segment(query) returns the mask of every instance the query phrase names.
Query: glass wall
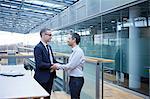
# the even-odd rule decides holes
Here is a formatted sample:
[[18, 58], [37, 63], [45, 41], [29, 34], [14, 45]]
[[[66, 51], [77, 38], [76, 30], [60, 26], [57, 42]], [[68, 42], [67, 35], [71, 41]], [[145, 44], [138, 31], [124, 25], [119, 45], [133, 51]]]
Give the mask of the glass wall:
[[[146, 1], [146, 2], [128, 7], [124, 7], [124, 9], [122, 9], [115, 11], [110, 11], [110, 13], [105, 14], [96, 18], [95, 19], [97, 24], [91, 22], [89, 26], [89, 27], [84, 26], [84, 29], [76, 29], [75, 27], [74, 31], [79, 33], [81, 36], [81, 41], [80, 45], [81, 47], [84, 51], [86, 56], [90, 56], [94, 57], [110, 59], [115, 61], [116, 62], [112, 63], [103, 64], [104, 68], [104, 79], [105, 81], [113, 83], [113, 84], [147, 95], [149, 95], [149, 80], [148, 69], [150, 66], [150, 32], [149, 34], [150, 28], [150, 0]], [[52, 45], [55, 51], [68, 53], [72, 52], [68, 49], [70, 49], [65, 41], [64, 37], [66, 37], [66, 33], [61, 33], [61, 36], [57, 37], [53, 40]], [[104, 83], [104, 89], [108, 89], [108, 88]], [[108, 92], [104, 92], [104, 96], [107, 95]], [[114, 96], [113, 94], [110, 95], [115, 97], [113, 98], [119, 98]], [[86, 22], [85, 23], [87, 26]]]
[[[138, 92], [142, 93], [146, 95], [149, 95], [149, 80], [148, 69], [150, 66], [150, 48], [150, 37], [149, 33], [150, 27], [149, 23], [150, 9], [149, 7], [150, 3], [149, 1], [143, 3], [128, 7], [124, 9], [110, 13], [107, 14], [102, 16], [102, 22], [103, 20], [101, 27], [103, 33], [97, 35], [102, 35], [103, 41], [101, 47], [102, 45], [102, 57], [109, 58], [115, 60], [115, 64], [108, 64], [113, 66], [110, 67], [113, 67], [113, 72], [109, 72], [109, 76], [105, 76], [105, 79], [110, 81], [117, 85], [125, 87]], [[104, 73], [108, 74], [106, 71]], [[105, 63], [104, 66], [105, 68]]]

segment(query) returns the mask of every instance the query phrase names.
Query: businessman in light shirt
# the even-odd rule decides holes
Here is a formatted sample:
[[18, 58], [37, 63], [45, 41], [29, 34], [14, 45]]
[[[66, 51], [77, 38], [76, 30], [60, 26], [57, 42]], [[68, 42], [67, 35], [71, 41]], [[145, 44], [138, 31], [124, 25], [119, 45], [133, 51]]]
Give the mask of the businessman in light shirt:
[[73, 33], [69, 35], [68, 38], [68, 45], [72, 47], [72, 52], [69, 58], [69, 59], [68, 63], [64, 65], [60, 64], [55, 64], [50, 68], [55, 70], [58, 69], [62, 69], [66, 71], [68, 71], [69, 77], [70, 77], [69, 84], [70, 91], [71, 95], [71, 99], [80, 99], [80, 93], [84, 83], [83, 71], [83, 67], [85, 60], [84, 54], [83, 51], [78, 45], [80, 41], [80, 37], [79, 34], [75, 33]]

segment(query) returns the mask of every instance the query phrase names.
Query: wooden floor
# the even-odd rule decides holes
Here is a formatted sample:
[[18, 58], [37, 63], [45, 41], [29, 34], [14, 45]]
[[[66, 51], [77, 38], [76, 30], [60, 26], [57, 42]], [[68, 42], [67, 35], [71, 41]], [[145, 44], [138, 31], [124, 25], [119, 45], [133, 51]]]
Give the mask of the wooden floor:
[[[104, 86], [104, 99], [145, 99], [142, 97], [138, 96], [126, 91], [121, 89], [114, 86], [112, 86], [110, 85], [105, 83]], [[69, 95], [62, 91], [56, 91], [52, 93], [51, 98], [52, 99], [71, 99]]]
[[54, 91], [56, 92], [52, 92], [51, 99], [72, 99], [69, 97], [71, 96], [62, 91]]
[[142, 97], [135, 95], [130, 92], [128, 92], [122, 89], [118, 88], [114, 86], [112, 86], [108, 84], [105, 83], [104, 86], [104, 99], [144, 99], [144, 97]]

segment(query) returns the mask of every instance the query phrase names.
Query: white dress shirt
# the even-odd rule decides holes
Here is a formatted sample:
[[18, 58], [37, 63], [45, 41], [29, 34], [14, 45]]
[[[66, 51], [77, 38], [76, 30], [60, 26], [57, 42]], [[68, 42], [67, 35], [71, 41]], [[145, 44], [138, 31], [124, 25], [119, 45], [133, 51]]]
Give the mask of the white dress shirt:
[[70, 76], [79, 77], [83, 77], [83, 67], [85, 60], [84, 54], [82, 49], [77, 45], [78, 46], [76, 46], [73, 48], [72, 49], [73, 51], [70, 56], [69, 59], [68, 63], [64, 65], [59, 64], [57, 68], [60, 69], [67, 70], [69, 75]]
[[50, 57], [50, 61], [52, 65], [53, 63], [53, 59], [51, 51], [49, 47], [48, 48], [47, 50], [46, 44], [47, 45], [49, 44], [47, 44], [41, 40], [41, 41], [45, 47], [47, 51], [48, 49], [49, 51]]

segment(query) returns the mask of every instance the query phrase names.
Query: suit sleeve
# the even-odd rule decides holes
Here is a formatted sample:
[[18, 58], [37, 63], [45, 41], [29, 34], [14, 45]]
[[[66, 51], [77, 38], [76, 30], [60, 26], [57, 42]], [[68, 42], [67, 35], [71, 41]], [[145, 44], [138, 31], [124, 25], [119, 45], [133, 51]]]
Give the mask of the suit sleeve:
[[43, 55], [42, 50], [41, 48], [36, 46], [34, 49], [34, 56], [36, 64], [37, 67], [35, 68], [44, 69], [50, 69], [51, 64], [47, 62], [45, 62], [43, 61], [43, 57], [42, 53]]

